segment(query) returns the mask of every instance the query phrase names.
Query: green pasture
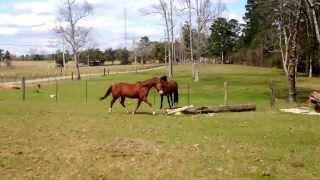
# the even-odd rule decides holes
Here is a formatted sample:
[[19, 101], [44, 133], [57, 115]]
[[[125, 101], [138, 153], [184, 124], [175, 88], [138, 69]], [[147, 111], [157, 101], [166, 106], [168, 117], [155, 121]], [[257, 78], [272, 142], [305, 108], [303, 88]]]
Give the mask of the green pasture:
[[[198, 115], [166, 116], [159, 109], [156, 116], [152, 116], [150, 108], [143, 103], [137, 115], [127, 114], [117, 101], [112, 114], [107, 112], [111, 98], [102, 102], [98, 101], [110, 84], [117, 82], [134, 82], [165, 74], [165, 69], [141, 73], [124, 74], [79, 81], [58, 81], [58, 100], [49, 97], [56, 94], [56, 83], [42, 84], [40, 93], [36, 93], [33, 85], [27, 88], [26, 101], [22, 103], [20, 90], [0, 90], [0, 179], [282, 179], [320, 179], [320, 117], [288, 114], [279, 112], [278, 108], [297, 106], [286, 102], [287, 88], [287, 81], [281, 70], [233, 65], [204, 65], [200, 67], [200, 82], [191, 82], [191, 65], [180, 65], [175, 67], [175, 76], [180, 88], [180, 106], [191, 104], [198, 106], [223, 104], [224, 94], [224, 81], [229, 83], [229, 104], [256, 103], [257, 112], [233, 113], [222, 113], [214, 116]], [[310, 79], [301, 77], [298, 81], [298, 105], [303, 104], [310, 92], [317, 88], [318, 78]], [[277, 109], [271, 109], [269, 83], [272, 79], [275, 83], [277, 91]], [[149, 100], [155, 107], [159, 108], [159, 98], [153, 89], [149, 96]], [[126, 99], [128, 109], [133, 110], [137, 100]]]

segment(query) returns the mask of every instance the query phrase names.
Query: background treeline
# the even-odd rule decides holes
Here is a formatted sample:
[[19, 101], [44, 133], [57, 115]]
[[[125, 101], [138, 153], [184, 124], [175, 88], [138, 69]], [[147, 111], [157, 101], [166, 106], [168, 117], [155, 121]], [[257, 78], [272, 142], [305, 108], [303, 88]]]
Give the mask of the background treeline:
[[296, 71], [310, 75], [320, 73], [320, 64], [319, 43], [317, 39], [317, 35], [319, 32], [319, 26], [320, 14], [319, 1], [315, 0], [248, 0], [246, 5], [245, 24], [244, 23], [239, 45], [239, 49], [232, 56], [235, 62], [261, 66], [275, 66], [280, 68], [284, 68], [284, 71], [287, 71], [290, 57], [295, 56]]

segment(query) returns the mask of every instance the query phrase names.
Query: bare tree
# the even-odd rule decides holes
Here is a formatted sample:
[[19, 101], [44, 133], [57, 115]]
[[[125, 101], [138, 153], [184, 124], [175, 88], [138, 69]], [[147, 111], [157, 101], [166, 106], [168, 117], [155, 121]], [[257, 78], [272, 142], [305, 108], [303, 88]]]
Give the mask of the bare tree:
[[[211, 22], [216, 18], [222, 15], [222, 13], [224, 10], [224, 5], [221, 0], [214, 4], [209, 0], [195, 0], [196, 21], [197, 27], [197, 37], [196, 54], [197, 60], [199, 63], [201, 56], [201, 34], [208, 32], [210, 22]], [[193, 76], [195, 81], [196, 81], [200, 80], [198, 76], [199, 70], [196, 62], [193, 66]]]
[[317, 18], [316, 11], [315, 7], [318, 6], [320, 6], [320, 2], [315, 2], [312, 0], [305, 0], [309, 7], [311, 12], [312, 20], [313, 18], [313, 23], [314, 27], [317, 40], [320, 46], [320, 29]]
[[281, 51], [282, 58], [283, 64], [283, 68], [288, 78], [289, 88], [289, 102], [296, 102], [296, 82], [297, 60], [297, 44], [298, 30], [301, 14], [301, 0], [292, 1], [290, 0], [281, 0], [278, 2], [279, 8], [275, 11], [278, 12], [276, 17], [278, 18], [277, 23], [279, 26], [278, 30], [279, 32], [279, 43]]
[[[317, 17], [316, 11], [316, 7], [319, 6], [320, 6], [320, 2], [317, 2], [313, 0], [304, 0], [305, 4], [306, 4], [306, 8], [308, 16], [310, 26], [314, 27], [312, 28], [308, 28], [308, 30], [311, 29], [314, 33], [316, 38], [315, 38], [317, 41], [319, 47], [320, 45], [320, 29]], [[309, 78], [312, 78], [313, 72], [313, 55], [309, 55], [309, 59], [308, 68]], [[307, 31], [309, 37], [311, 36], [309, 31]], [[314, 38], [313, 36], [310, 38]]]
[[195, 63], [193, 55], [193, 41], [192, 24], [192, 12], [193, 8], [192, 4], [192, 0], [183, 0], [187, 10], [188, 10], [188, 17], [189, 33], [189, 38], [190, 54], [190, 60], [192, 64], [192, 73], [194, 79], [194, 73], [195, 75], [194, 69]]
[[70, 47], [72, 51], [77, 71], [77, 79], [80, 80], [81, 78], [79, 64], [79, 50], [86, 45], [89, 32], [89, 29], [79, 26], [79, 22], [87, 17], [91, 14], [93, 9], [91, 5], [85, 1], [82, 5], [75, 0], [64, 0], [59, 9], [59, 13], [57, 18], [60, 25], [53, 30], [64, 39]]
[[173, 76], [173, 68], [172, 64], [174, 60], [175, 63], [176, 59], [175, 45], [174, 28], [174, 16], [173, 12], [174, 12], [173, 8], [174, 4], [174, 0], [169, 0], [170, 2], [170, 9], [169, 13], [170, 23], [171, 42], [171, 47], [172, 57], [171, 66], [169, 63], [169, 77], [172, 78]]
[[[173, 0], [169, 0], [167, 3], [168, 0], [158, 0], [159, 3], [157, 4], [152, 5], [151, 8], [146, 9], [142, 9], [141, 12], [146, 15], [153, 14], [160, 14], [163, 19], [165, 27], [165, 33], [168, 44], [167, 43], [168, 60], [168, 76], [171, 78], [173, 75], [173, 45], [173, 40], [172, 36], [174, 27], [173, 26]], [[172, 4], [172, 9], [171, 7]]]

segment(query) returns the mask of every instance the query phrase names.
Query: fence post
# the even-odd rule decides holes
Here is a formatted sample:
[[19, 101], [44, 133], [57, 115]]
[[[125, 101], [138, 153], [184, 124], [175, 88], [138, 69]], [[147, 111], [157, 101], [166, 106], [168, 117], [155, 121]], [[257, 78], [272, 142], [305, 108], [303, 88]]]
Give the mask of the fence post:
[[107, 71], [108, 77], [110, 74], [110, 72], [109, 67]]
[[74, 73], [72, 71], [71, 80], [74, 80]]
[[57, 103], [58, 101], [58, 80], [56, 80], [55, 86], [56, 84], [55, 93], [55, 98]]
[[187, 84], [187, 95], [188, 105], [190, 105], [190, 86], [191, 85]]
[[86, 101], [86, 105], [88, 102], [88, 80], [86, 80], [85, 83], [85, 96], [86, 100], [85, 98]]
[[224, 82], [224, 105], [228, 105], [228, 82]]
[[106, 68], [104, 68], [104, 71], [103, 76], [106, 76]]
[[153, 96], [153, 103], [155, 106], [156, 102], [156, 95], [154, 91]]
[[22, 77], [22, 100], [25, 101], [26, 99], [26, 90], [25, 77]]
[[275, 95], [276, 97], [275, 92], [275, 85], [273, 80], [271, 80], [269, 84], [270, 91], [271, 95], [270, 93], [271, 96], [270, 103], [271, 108], [274, 108], [275, 106], [275, 99], [276, 99]]

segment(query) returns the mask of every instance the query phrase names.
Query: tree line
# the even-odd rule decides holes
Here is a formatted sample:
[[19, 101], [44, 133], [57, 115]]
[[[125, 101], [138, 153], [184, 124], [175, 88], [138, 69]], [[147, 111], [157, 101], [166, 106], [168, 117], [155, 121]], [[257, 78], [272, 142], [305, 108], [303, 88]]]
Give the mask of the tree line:
[[245, 22], [239, 44], [239, 50], [234, 54], [234, 58], [239, 62], [244, 62], [248, 64], [263, 66], [276, 66], [283, 69], [284, 73], [288, 77], [289, 87], [289, 101], [296, 101], [296, 78], [299, 73], [303, 73], [311, 77], [315, 74], [320, 74], [319, 48], [320, 40], [319, 22], [320, 18], [320, 3], [316, 0], [248, 0], [246, 7]]
[[6, 51], [2, 49], [0, 49], [0, 67], [2, 63], [3, 64], [4, 64], [8, 67], [12, 66], [11, 65], [11, 58], [12, 60], [10, 52], [7, 50]]

